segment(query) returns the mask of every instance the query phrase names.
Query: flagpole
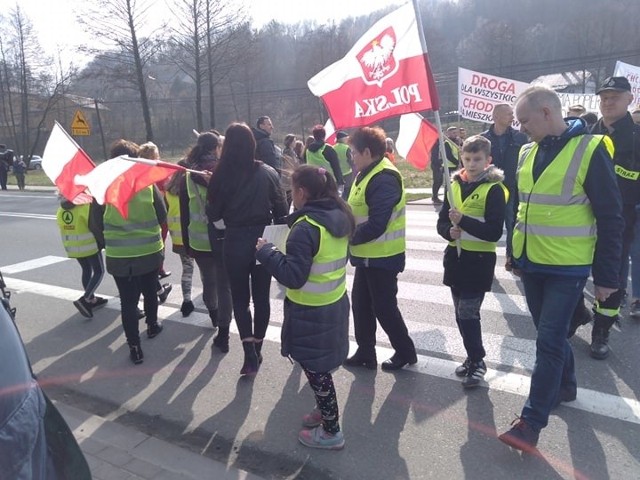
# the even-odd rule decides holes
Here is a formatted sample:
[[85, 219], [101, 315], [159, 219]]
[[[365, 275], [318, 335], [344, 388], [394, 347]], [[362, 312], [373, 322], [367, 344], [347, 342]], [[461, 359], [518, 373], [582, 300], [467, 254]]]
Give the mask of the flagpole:
[[154, 160], [135, 157], [131, 157], [124, 155], [122, 155], [116, 158], [119, 158], [136, 163], [139, 163], [151, 166], [154, 166], [172, 169], [197, 174], [204, 176], [208, 176], [211, 172], [205, 171], [200, 171], [187, 168], [180, 165], [174, 164], [167, 162], [159, 160]]
[[[450, 207], [454, 205], [449, 172], [448, 168], [446, 164], [447, 160], [446, 153], [444, 136], [439, 111], [439, 100], [438, 103], [437, 108], [433, 110], [434, 115], [439, 137], [439, 152], [442, 159], [445, 188], [446, 194]], [[422, 50], [425, 55], [425, 62], [427, 65], [427, 69], [429, 70], [428, 64], [429, 60], [426, 54], [427, 50], [426, 42], [420, 13], [418, 0], [412, 0], [412, 2], [416, 19]], [[458, 257], [461, 255], [461, 243], [459, 238], [455, 240]], [[454, 222], [453, 226], [458, 226]]]

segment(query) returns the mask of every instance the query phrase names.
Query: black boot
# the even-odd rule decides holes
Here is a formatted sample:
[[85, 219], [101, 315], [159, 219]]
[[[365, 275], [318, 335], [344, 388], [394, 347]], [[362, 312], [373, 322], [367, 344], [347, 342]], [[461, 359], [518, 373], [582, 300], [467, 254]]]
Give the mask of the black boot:
[[223, 353], [229, 353], [229, 326], [219, 326], [218, 333], [213, 342], [213, 345], [219, 349]]
[[591, 322], [592, 316], [589, 308], [585, 304], [584, 296], [579, 302], [576, 307], [573, 314], [568, 333], [567, 338], [573, 337], [580, 326], [585, 325]]
[[262, 364], [263, 360], [261, 353], [262, 348], [263, 344], [263, 340], [261, 339], [255, 339], [255, 348], [259, 364]]
[[605, 359], [609, 356], [610, 350], [608, 343], [610, 329], [618, 317], [609, 317], [596, 313], [594, 316], [594, 324], [592, 332], [592, 342], [590, 348], [590, 355], [592, 358], [601, 360]]
[[254, 342], [252, 340], [248, 341], [243, 341], [244, 357], [244, 362], [240, 372], [241, 375], [246, 375], [251, 376], [256, 375], [258, 371], [259, 365]]
[[129, 346], [130, 350], [130, 357], [131, 361], [135, 364], [139, 364], [143, 363], [143, 357], [144, 357], [143, 353], [139, 344], [137, 345], [131, 345]]

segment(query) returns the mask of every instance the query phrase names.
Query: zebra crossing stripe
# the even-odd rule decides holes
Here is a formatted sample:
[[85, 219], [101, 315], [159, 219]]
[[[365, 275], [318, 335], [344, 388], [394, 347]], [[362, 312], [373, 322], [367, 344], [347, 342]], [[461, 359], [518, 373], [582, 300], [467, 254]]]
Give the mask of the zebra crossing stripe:
[[[617, 396], [579, 387], [577, 401], [562, 405], [568, 407], [636, 424], [640, 424], [640, 400]], [[506, 392], [524, 397], [528, 396], [530, 380], [528, 376], [518, 373], [488, 369], [485, 379], [485, 385], [491, 389]], [[10, 290], [70, 301], [78, 298], [83, 291], [34, 282], [5, 277]], [[460, 362], [433, 357], [428, 355], [420, 354], [416, 365], [408, 368], [419, 373], [460, 382], [453, 372]], [[158, 315], [161, 319], [210, 329], [210, 320], [207, 314], [195, 312], [188, 318], [183, 318], [178, 308], [165, 305], [159, 306]], [[278, 343], [280, 340], [281, 328], [272, 321], [267, 332], [266, 339]], [[533, 340], [513, 339], [515, 341], [525, 343], [511, 345], [512, 350], [517, 353], [522, 346], [530, 350]], [[379, 346], [376, 348], [379, 359], [389, 357], [394, 353], [391, 348]], [[281, 318], [282, 302], [274, 302], [272, 309], [273, 318]], [[113, 301], [115, 297], [106, 297], [111, 301], [104, 307], [119, 311], [119, 305]], [[505, 364], [512, 360], [501, 353], [500, 363]], [[437, 326], [436, 330], [443, 336], [448, 327]], [[355, 342], [349, 342], [352, 354], [357, 347]], [[505, 352], [503, 346], [509, 337], [502, 337], [501, 351]], [[237, 334], [237, 330], [233, 322], [230, 329]], [[453, 337], [454, 333], [447, 333], [445, 337]], [[420, 323], [421, 328], [424, 329], [424, 324]], [[494, 335], [497, 339], [502, 336]], [[425, 335], [429, 336], [428, 330]]]

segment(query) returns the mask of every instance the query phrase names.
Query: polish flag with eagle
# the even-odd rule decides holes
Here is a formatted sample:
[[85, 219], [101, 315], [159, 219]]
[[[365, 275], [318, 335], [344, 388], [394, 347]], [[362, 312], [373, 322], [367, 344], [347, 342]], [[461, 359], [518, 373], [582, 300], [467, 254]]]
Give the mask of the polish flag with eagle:
[[438, 97], [426, 52], [423, 48], [415, 12], [411, 3], [407, 3], [375, 23], [356, 43], [344, 57], [320, 72], [308, 81], [308, 87], [314, 95], [321, 97], [334, 124], [337, 129], [368, 125], [389, 117], [415, 112], [438, 109]]

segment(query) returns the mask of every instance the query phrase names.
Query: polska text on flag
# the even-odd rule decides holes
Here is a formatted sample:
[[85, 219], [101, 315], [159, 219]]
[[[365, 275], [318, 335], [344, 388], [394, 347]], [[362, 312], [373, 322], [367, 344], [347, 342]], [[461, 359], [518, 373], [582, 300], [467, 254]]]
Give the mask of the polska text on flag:
[[45, 173], [57, 187], [62, 195], [68, 200], [73, 201], [85, 190], [85, 186], [79, 186], [74, 183], [74, 177], [77, 175], [85, 175], [94, 169], [95, 165], [88, 155], [87, 155], [56, 121], [44, 150], [42, 162], [42, 168]]
[[153, 184], [164, 180], [175, 173], [176, 170], [160, 166], [134, 162], [117, 157], [99, 164], [93, 171], [85, 175], [78, 175], [75, 179], [76, 184], [87, 188], [99, 204], [109, 204], [114, 206], [124, 218], [128, 218], [128, 203], [137, 193]]
[[438, 109], [437, 93], [426, 54], [422, 47], [415, 12], [410, 2], [381, 19], [367, 31], [344, 57], [320, 72], [308, 81], [309, 88], [314, 95], [321, 97], [336, 128], [344, 128], [368, 125], [385, 118], [413, 112]]
[[400, 116], [399, 134], [396, 143], [396, 148], [399, 153], [417, 169], [424, 170], [429, 164], [432, 149], [438, 140], [438, 132], [435, 126], [418, 114], [413, 113]]

